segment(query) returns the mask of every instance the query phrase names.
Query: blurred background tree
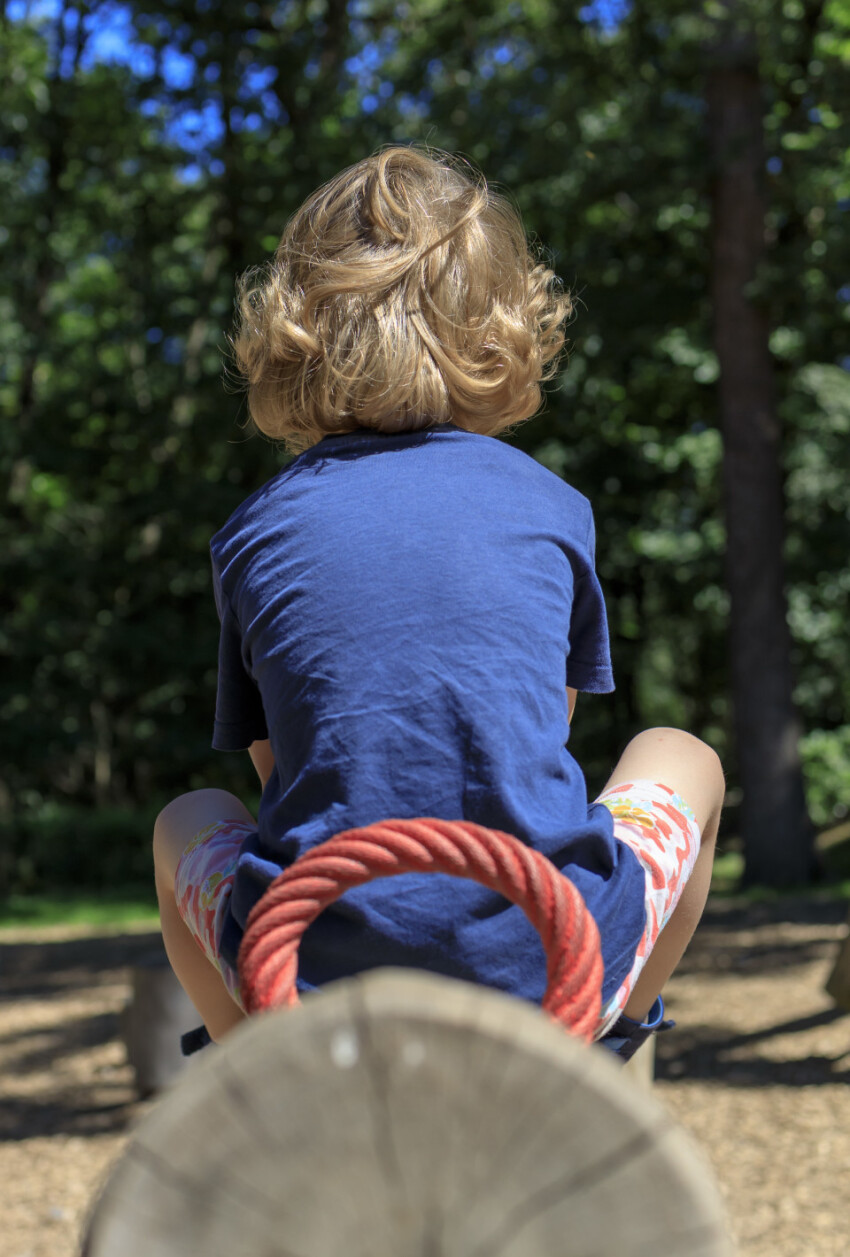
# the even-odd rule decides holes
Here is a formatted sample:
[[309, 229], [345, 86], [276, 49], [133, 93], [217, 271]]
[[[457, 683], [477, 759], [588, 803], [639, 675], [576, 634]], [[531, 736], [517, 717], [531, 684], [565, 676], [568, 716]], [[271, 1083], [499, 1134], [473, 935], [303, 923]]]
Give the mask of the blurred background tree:
[[[718, 0], [600, 0], [569, 10], [552, 0], [397, 0], [287, 0], [238, 4], [233, 0], [5, 0], [0, 23], [0, 447], [8, 489], [0, 546], [3, 571], [0, 874], [7, 885], [118, 881], [145, 873], [150, 815], [176, 790], [217, 783], [252, 797], [248, 758], [210, 753], [217, 633], [207, 554], [208, 539], [239, 501], [279, 467], [283, 453], [250, 434], [242, 394], [221, 384], [236, 274], [270, 255], [287, 217], [319, 182], [385, 143], [417, 141], [465, 154], [517, 200], [529, 228], [580, 301], [567, 361], [543, 414], [510, 439], [592, 498], [598, 525], [598, 566], [608, 595], [618, 692], [580, 702], [572, 737], [594, 790], [629, 736], [646, 724], [682, 724], [716, 745], [728, 767], [731, 828], [741, 819], [751, 881], [786, 883], [811, 873], [811, 830], [801, 803], [773, 852], [757, 822], [759, 793], [782, 781], [802, 799], [794, 758], [801, 757], [811, 818], [820, 829], [844, 820], [850, 800], [850, 643], [845, 625], [850, 576], [850, 350], [850, 120], [847, 107], [850, 0], [736, 0], [760, 113], [762, 230], [740, 308], [756, 312], [773, 389], [776, 528], [768, 547], [778, 579], [777, 656], [750, 639], [747, 665], [730, 630], [730, 591], [746, 598], [739, 541], [726, 531], [718, 325], [717, 179], [723, 164], [711, 121], [729, 90], [718, 84], [717, 34], [731, 10]], [[756, 781], [745, 681], [767, 658], [780, 659], [786, 729], [799, 730], [778, 775]]]

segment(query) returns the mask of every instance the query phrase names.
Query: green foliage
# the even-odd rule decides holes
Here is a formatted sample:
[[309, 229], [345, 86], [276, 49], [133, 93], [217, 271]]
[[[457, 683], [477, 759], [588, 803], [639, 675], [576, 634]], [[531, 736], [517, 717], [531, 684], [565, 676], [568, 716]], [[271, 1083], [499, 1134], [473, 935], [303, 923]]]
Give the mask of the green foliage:
[[808, 804], [814, 824], [825, 828], [845, 819], [850, 811], [850, 723], [838, 728], [829, 730], [813, 729], [803, 738], [801, 748], [806, 780]]
[[[244, 758], [210, 755], [217, 631], [209, 581], [207, 542], [238, 502], [280, 466], [281, 453], [249, 434], [241, 395], [222, 388], [222, 366], [236, 273], [268, 256], [289, 213], [318, 182], [385, 142], [414, 140], [465, 153], [509, 191], [578, 301], [567, 363], [542, 415], [512, 439], [590, 497], [596, 510], [599, 568], [608, 596], [618, 693], [579, 702], [572, 744], [598, 786], [627, 738], [644, 724], [684, 724], [717, 745], [735, 784], [727, 683], [724, 545], [710, 304], [710, 172], [702, 92], [713, 7], [674, 0], [634, 4], [618, 27], [604, 27], [551, 0], [398, 3], [291, 0], [259, 7], [220, 0], [202, 8], [185, 0], [123, 6], [134, 56], [98, 58], [92, 34], [115, 10], [99, 0], [55, 16], [33, 5], [27, 18], [0, 17], [0, 457], [7, 480], [8, 513], [0, 526], [3, 608], [0, 624], [0, 754], [4, 763], [5, 873], [23, 886], [88, 870], [105, 882], [143, 868], [152, 801], [203, 783], [249, 792], [254, 781]], [[850, 573], [847, 332], [850, 321], [850, 133], [846, 89], [850, 23], [848, 0], [749, 0], [737, 8], [758, 41], [765, 92], [769, 260], [756, 295], [769, 312], [787, 445], [787, 570], [808, 778], [820, 824], [848, 804], [846, 714], [850, 706], [850, 648], [844, 624]], [[126, 849], [81, 816], [95, 808], [115, 820]]]
[[52, 803], [0, 821], [0, 886], [13, 887], [25, 894], [45, 887], [53, 889], [77, 885], [108, 890], [117, 886], [152, 884], [151, 838], [156, 809], [150, 807], [134, 809], [106, 807], [94, 811], [84, 806]]

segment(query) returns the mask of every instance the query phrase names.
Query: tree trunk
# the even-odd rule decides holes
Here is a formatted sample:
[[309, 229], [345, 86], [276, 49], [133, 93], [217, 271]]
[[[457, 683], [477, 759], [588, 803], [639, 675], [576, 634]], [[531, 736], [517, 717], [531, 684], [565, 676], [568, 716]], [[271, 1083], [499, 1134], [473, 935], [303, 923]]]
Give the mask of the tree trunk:
[[714, 335], [720, 368], [719, 398], [724, 447], [723, 472], [727, 537], [726, 573], [731, 603], [730, 626], [731, 670], [738, 756], [743, 794], [742, 822], [746, 882], [782, 886], [809, 881], [813, 873], [813, 834], [806, 807], [799, 748], [801, 726], [792, 698], [791, 646], [783, 572], [783, 498], [780, 427], [777, 415], [767, 316], [753, 290], [765, 249], [764, 227], [762, 106], [757, 53], [753, 38], [724, 32], [712, 47], [708, 84], [708, 121], [714, 169], [712, 249]]

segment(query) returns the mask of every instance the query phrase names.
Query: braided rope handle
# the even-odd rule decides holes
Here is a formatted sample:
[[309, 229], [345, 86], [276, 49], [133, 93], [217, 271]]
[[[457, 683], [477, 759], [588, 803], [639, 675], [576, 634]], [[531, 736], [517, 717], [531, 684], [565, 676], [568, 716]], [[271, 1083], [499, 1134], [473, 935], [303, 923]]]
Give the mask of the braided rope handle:
[[599, 1020], [603, 967], [597, 927], [578, 889], [545, 857], [510, 835], [468, 822], [451, 822], [430, 818], [391, 820], [341, 833], [303, 854], [272, 883], [250, 914], [237, 961], [246, 1009], [251, 1013], [299, 1003], [296, 985], [298, 948], [304, 932], [321, 911], [348, 890], [376, 878], [411, 872], [442, 872], [477, 881], [521, 907], [540, 934], [547, 960], [547, 986], [541, 1007], [576, 1036], [590, 1042]]

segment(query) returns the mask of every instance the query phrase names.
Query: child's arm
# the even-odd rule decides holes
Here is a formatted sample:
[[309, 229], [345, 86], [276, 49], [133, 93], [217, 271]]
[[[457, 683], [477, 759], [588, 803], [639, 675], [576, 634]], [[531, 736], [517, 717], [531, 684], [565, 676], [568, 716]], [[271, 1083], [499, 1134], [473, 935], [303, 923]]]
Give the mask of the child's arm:
[[566, 688], [568, 705], [568, 723], [571, 724], [577, 697], [577, 689], [567, 686]]
[[253, 764], [259, 776], [262, 787], [264, 788], [275, 766], [274, 759], [269, 740], [254, 741], [248, 749]]

